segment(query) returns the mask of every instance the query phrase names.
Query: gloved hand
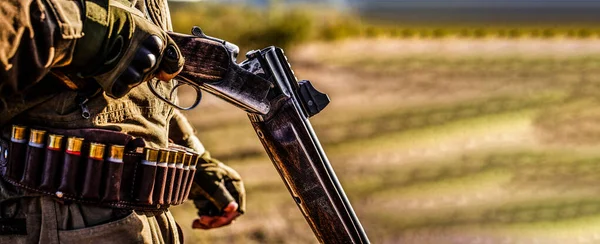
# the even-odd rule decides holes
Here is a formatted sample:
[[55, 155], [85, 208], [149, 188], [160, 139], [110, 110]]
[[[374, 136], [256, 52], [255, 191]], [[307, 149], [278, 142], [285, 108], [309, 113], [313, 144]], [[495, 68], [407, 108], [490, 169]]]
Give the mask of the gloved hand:
[[86, 16], [83, 29], [85, 36], [79, 40], [74, 50], [72, 64], [70, 68], [77, 71], [76, 76], [80, 78], [91, 78], [98, 82], [108, 96], [118, 98], [123, 96], [136, 86], [155, 77], [165, 81], [172, 79], [181, 71], [184, 61], [179, 49], [170, 37], [159, 27], [151, 22], [138, 10], [125, 5], [121, 2], [116, 0], [85, 0]]
[[245, 191], [242, 180], [237, 172], [217, 160], [212, 158], [207, 151], [201, 157], [195, 177], [189, 198], [194, 201], [195, 206], [198, 210], [198, 219], [194, 220], [192, 228], [201, 229], [208, 229], [221, 227], [232, 223], [237, 217], [245, 212]]

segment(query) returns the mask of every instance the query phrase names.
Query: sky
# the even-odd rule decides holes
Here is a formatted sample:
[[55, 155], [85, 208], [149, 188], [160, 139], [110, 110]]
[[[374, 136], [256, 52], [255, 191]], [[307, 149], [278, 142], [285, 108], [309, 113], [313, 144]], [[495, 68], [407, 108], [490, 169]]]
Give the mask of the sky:
[[[416, 6], [421, 7], [425, 6], [429, 7], [450, 6], [471, 6], [475, 7], [490, 6], [494, 7], [511, 6], [518, 7], [537, 6], [535, 7], [544, 6], [583, 7], [595, 6], [593, 7], [600, 7], [600, 0], [327, 0], [327, 2], [338, 4], [344, 4], [348, 3], [352, 4], [369, 5], [384, 5], [397, 7], [406, 6]], [[264, 2], [266, 1], [248, 0], [168, 0], [171, 1], [208, 1], [241, 2]], [[285, 0], [291, 2], [326, 2], [323, 0], [316, 1], [314, 0]]]
[[[357, 9], [360, 13], [373, 17], [403, 21], [420, 21], [424, 19], [438, 21], [451, 21], [455, 20], [462, 21], [486, 21], [547, 22], [583, 22], [596, 23], [600, 22], [600, 0], [278, 0], [282, 2], [308, 2], [327, 3], [346, 9]], [[172, 1], [203, 1], [247, 3], [263, 6], [268, 4], [269, 0], [168, 0]]]
[[600, 0], [348, 0], [352, 3], [363, 5], [377, 5], [395, 7], [600, 7]]

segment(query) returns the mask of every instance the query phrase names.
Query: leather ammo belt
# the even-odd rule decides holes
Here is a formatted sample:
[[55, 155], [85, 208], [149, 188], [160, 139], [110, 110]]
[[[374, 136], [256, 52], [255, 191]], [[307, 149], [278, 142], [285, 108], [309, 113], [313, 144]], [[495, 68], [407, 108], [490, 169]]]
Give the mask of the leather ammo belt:
[[0, 139], [0, 174], [4, 180], [21, 189], [55, 197], [60, 200], [118, 208], [142, 210], [160, 210], [183, 203], [188, 197], [200, 156], [189, 149], [173, 144], [167, 149], [145, 148], [143, 140], [118, 132], [99, 129], [81, 129], [73, 130], [51, 129], [32, 129], [20, 126], [13, 126], [11, 141]]

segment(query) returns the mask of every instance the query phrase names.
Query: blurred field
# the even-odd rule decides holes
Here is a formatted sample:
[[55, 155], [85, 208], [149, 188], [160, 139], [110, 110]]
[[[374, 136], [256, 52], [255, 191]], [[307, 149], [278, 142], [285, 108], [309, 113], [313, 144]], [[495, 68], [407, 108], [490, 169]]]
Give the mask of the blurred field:
[[[316, 87], [330, 95], [332, 104], [312, 120], [317, 133], [356, 211], [373, 243], [600, 243], [600, 154], [597, 149], [600, 138], [600, 48], [595, 40], [558, 38], [548, 40], [525, 38], [511, 40], [491, 38], [481, 40], [453, 38], [420, 40], [419, 39], [354, 39], [329, 43], [313, 43], [300, 45], [288, 53], [298, 78], [312, 80]], [[248, 213], [232, 226], [212, 231], [194, 231], [189, 228], [195, 212], [191, 203], [172, 210], [184, 230], [186, 241], [205, 243], [315, 243], [315, 239], [263, 150], [244, 113], [208, 94], [200, 107], [188, 114], [204, 143], [213, 154], [239, 171], [245, 180], [248, 194]]]
[[237, 44], [244, 50], [260, 48], [270, 45], [275, 45], [286, 48], [305, 43], [316, 41], [330, 41], [361, 38], [427, 39], [444, 39], [451, 38], [484, 39], [492, 38], [497, 39], [598, 39], [600, 35], [600, 27], [594, 22], [538, 22], [525, 24], [507, 21], [490, 23], [486, 22], [435, 22], [435, 16], [422, 15], [422, 22], [385, 21], [369, 18], [362, 18], [352, 11], [341, 12], [322, 5], [290, 5], [277, 4], [281, 1], [268, 1], [272, 3], [265, 9], [235, 4], [226, 5], [210, 3], [170, 2], [170, 8], [173, 19], [174, 30], [183, 33], [189, 33], [192, 26], [200, 26], [207, 34], [221, 38]]
[[[264, 10], [235, 5], [171, 3], [175, 31], [187, 33], [192, 25], [199, 25], [209, 34], [238, 44], [244, 51], [271, 45], [284, 47], [299, 78], [312, 80], [316, 87], [330, 95], [333, 103], [311, 121], [356, 211], [373, 243], [600, 243], [600, 152], [600, 47], [597, 43], [600, 31], [595, 24], [499, 25], [434, 23], [405, 25], [375, 22], [354, 15], [311, 6], [290, 7], [274, 4]], [[189, 228], [196, 211], [190, 203], [172, 210], [184, 230], [186, 241], [204, 243], [315, 243], [315, 239], [266, 155], [243, 112], [207, 94], [199, 108], [188, 114], [201, 139], [213, 155], [237, 169], [245, 180], [248, 196], [248, 213], [232, 226], [212, 231], [194, 231]]]

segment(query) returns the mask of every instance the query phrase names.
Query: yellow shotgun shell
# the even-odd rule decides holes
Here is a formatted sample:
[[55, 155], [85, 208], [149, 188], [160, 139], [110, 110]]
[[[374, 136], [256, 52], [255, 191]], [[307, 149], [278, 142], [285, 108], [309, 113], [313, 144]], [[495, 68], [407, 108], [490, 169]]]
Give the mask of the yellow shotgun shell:
[[96, 143], [91, 143], [90, 146], [89, 156], [87, 157], [98, 160], [103, 160], [104, 156], [105, 149], [105, 145], [104, 144]]
[[176, 162], [180, 156], [176, 151], [170, 151], [168, 156], [168, 160], [167, 160], [169, 167], [175, 167]]
[[167, 163], [170, 155], [168, 154], [171, 153], [167, 150], [160, 150], [159, 153], [158, 161], [158, 165], [163, 167], [166, 166]]
[[14, 125], [12, 128], [12, 134], [11, 139], [13, 140], [11, 141], [24, 143], [26, 139], [26, 134], [27, 128], [23, 126]]
[[48, 137], [48, 144], [47, 148], [51, 150], [57, 151], [62, 149], [62, 144], [64, 136], [60, 135], [50, 134]]
[[67, 140], [67, 145], [66, 152], [70, 154], [77, 155], [81, 155], [81, 151], [83, 144], [84, 139], [83, 138], [73, 137], [69, 137]]
[[113, 162], [122, 162], [124, 157], [124, 146], [120, 145], [111, 145], [110, 149], [109, 160]]
[[145, 148], [145, 160], [149, 162], [158, 162], [159, 152], [159, 150], [151, 148]]
[[31, 129], [30, 133], [29, 144], [30, 146], [39, 147], [41, 147], [40, 148], [44, 146], [46, 131], [42, 130]]

